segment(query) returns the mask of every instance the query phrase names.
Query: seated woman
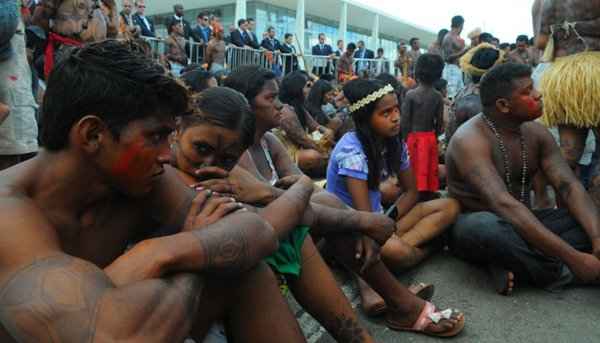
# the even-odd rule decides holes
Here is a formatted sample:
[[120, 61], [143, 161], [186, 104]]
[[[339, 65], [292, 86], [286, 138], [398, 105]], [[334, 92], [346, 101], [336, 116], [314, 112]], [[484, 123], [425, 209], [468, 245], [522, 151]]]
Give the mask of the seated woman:
[[[365, 80], [354, 80], [344, 86], [344, 93], [350, 103], [351, 115], [355, 123], [356, 131], [348, 133], [339, 141], [332, 153], [327, 172], [327, 190], [336, 195], [348, 205], [358, 210], [373, 212], [383, 212], [381, 187], [387, 176], [395, 182], [383, 186], [388, 199], [393, 196], [396, 186], [405, 191], [395, 202], [390, 213], [392, 218], [396, 221], [396, 231], [381, 249], [381, 257], [387, 267], [394, 271], [401, 271], [422, 261], [431, 251], [432, 241], [443, 233], [456, 219], [460, 211], [458, 202], [448, 199], [437, 200], [416, 204], [418, 193], [405, 144], [399, 139], [400, 121], [400, 114], [397, 97], [392, 86], [377, 81]], [[372, 292], [365, 283], [361, 283], [361, 291]]]
[[325, 126], [319, 125], [305, 107], [305, 100], [309, 93], [313, 84], [306, 73], [298, 70], [284, 77], [281, 87], [280, 100], [293, 108], [293, 111], [283, 111], [279, 125], [280, 129], [273, 131], [285, 146], [292, 160], [297, 163], [301, 170], [310, 176], [319, 177], [324, 175], [329, 152], [334, 144], [334, 132]]
[[333, 131], [335, 136], [334, 139], [337, 141], [348, 130], [351, 120], [345, 111], [341, 111], [334, 105], [334, 101], [339, 92], [333, 87], [329, 81], [320, 79], [314, 83], [308, 95], [306, 102], [306, 109], [319, 124], [325, 126]]
[[[290, 223], [289, 219], [305, 213], [306, 204], [312, 192], [295, 194], [297, 199], [289, 198], [287, 202], [299, 202], [301, 206], [279, 207], [278, 212], [272, 211], [277, 218], [276, 223], [288, 221], [288, 225], [272, 225], [280, 238], [279, 250], [265, 260], [279, 277], [283, 289], [289, 288], [294, 296], [303, 307], [320, 322], [338, 342], [349, 342], [359, 338], [361, 342], [374, 342], [369, 334], [360, 324], [350, 304], [339, 287], [331, 272], [320, 256], [309, 234], [309, 227], [318, 223], [309, 219], [318, 216], [304, 215], [309, 218], [300, 222]], [[172, 142], [172, 163], [178, 170], [183, 181], [199, 190], [204, 190], [199, 184], [211, 173], [227, 173], [233, 169], [244, 152], [254, 141], [254, 120], [247, 102], [243, 95], [229, 88], [218, 87], [205, 90], [193, 105], [192, 114], [181, 118]], [[237, 206], [229, 197], [223, 197], [223, 202], [231, 202], [227, 206]], [[310, 179], [303, 177], [294, 184], [303, 183], [310, 183]], [[255, 198], [261, 191], [248, 190]], [[261, 205], [257, 197], [251, 202]], [[288, 192], [280, 197], [291, 196]], [[238, 173], [243, 170], [236, 167]]]
[[[386, 322], [389, 327], [399, 330], [410, 330], [440, 336], [452, 336], [458, 334], [464, 326], [464, 315], [456, 312], [435, 324], [431, 319], [431, 314], [436, 312], [434, 305], [421, 299], [432, 297], [432, 289], [419, 284], [407, 288], [400, 283], [379, 259], [379, 248], [387, 242], [389, 230], [395, 231], [394, 222], [381, 214], [352, 210], [336, 197], [328, 192], [315, 190], [311, 198], [310, 209], [305, 213], [313, 217], [311, 232], [326, 239], [328, 247], [337, 260], [350, 270], [358, 274], [384, 298], [384, 306], [364, 308], [368, 314], [380, 314], [386, 310]], [[278, 100], [279, 88], [273, 73], [259, 66], [243, 66], [229, 76], [225, 85], [243, 93], [250, 104], [256, 121], [254, 143], [248, 148], [237, 165], [261, 180], [261, 187], [249, 187], [240, 179], [248, 179], [247, 175], [240, 178], [238, 168], [233, 169], [220, 188], [214, 187], [217, 191], [234, 194], [238, 198], [248, 198], [248, 202], [267, 204], [277, 198], [282, 190], [272, 186], [285, 187], [303, 174], [292, 161], [279, 140], [268, 131], [278, 126], [281, 112], [286, 110]], [[201, 183], [206, 186], [217, 186], [218, 182], [211, 180]], [[320, 301], [314, 296], [307, 300], [307, 304]], [[323, 285], [318, 285], [317, 288], [324, 289]], [[324, 307], [332, 307], [323, 302]], [[312, 260], [322, 261], [320, 257]]]

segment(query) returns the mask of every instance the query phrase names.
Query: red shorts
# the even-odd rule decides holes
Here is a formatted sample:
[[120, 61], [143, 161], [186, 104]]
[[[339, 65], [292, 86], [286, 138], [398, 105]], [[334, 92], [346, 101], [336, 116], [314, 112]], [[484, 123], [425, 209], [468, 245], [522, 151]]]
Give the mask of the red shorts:
[[407, 145], [410, 156], [411, 166], [416, 179], [417, 187], [418, 191], [423, 192], [437, 192], [439, 189], [438, 164], [438, 149], [437, 138], [434, 132], [414, 132], [408, 134], [407, 141]]

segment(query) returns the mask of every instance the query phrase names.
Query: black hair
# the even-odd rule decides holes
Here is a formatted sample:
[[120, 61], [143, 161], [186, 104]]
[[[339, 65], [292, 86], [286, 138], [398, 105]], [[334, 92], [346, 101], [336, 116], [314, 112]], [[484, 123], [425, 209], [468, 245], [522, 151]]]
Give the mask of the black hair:
[[493, 37], [491, 41], [491, 44], [499, 45], [500, 44], [500, 40], [496, 37]]
[[238, 27], [240, 27], [247, 22], [247, 20], [242, 18], [243, 19], [239, 19], [237, 23], [238, 23]]
[[[401, 162], [402, 150], [402, 145], [399, 136], [384, 139], [383, 146], [378, 146], [376, 142], [376, 134], [373, 130], [370, 124], [370, 120], [374, 113], [375, 109], [381, 98], [364, 106], [351, 114], [355, 125], [355, 131], [367, 158], [369, 172], [368, 179], [368, 185], [369, 189], [374, 190], [378, 189], [381, 179], [381, 174], [386, 165], [389, 173], [393, 175], [399, 175]], [[357, 79], [349, 82], [342, 88], [345, 96], [352, 105], [371, 94], [383, 88], [385, 84], [376, 80]], [[385, 156], [381, 155], [385, 150]]]
[[448, 81], [442, 78], [438, 78], [433, 84], [433, 87], [438, 91], [441, 93], [445, 92], [447, 89]]
[[465, 21], [463, 17], [459, 15], [455, 16], [454, 16], [451, 21], [451, 27], [453, 28], [457, 28], [462, 27]]
[[188, 108], [188, 93], [184, 86], [166, 74], [165, 69], [142, 53], [142, 49], [131, 42], [121, 42], [114, 40], [106, 40], [70, 50], [65, 57], [58, 62], [49, 76], [43, 106], [43, 118], [41, 122], [41, 140], [44, 147], [52, 152], [64, 149], [69, 145], [69, 131], [80, 119], [87, 115], [95, 115], [105, 123], [118, 140], [122, 130], [132, 121], [163, 115], [177, 116], [185, 113]]
[[356, 50], [357, 48], [356, 44], [355, 44], [351, 42], [351, 44], [350, 42], [347, 46], [347, 50]]
[[206, 12], [200, 12], [197, 16], [197, 18], [202, 18], [206, 16], [208, 17], [208, 13]]
[[535, 46], [535, 36], [533, 37], [531, 37], [529, 41], [529, 45], [531, 46]]
[[246, 21], [249, 22], [255, 22], [255, 19], [250, 17], [251, 18], [247, 18]]
[[173, 32], [173, 28], [178, 25], [182, 25], [183, 24], [179, 21], [177, 20], [173, 20], [168, 23], [168, 27], [167, 28], [168, 34], [171, 34]]
[[479, 41], [487, 43], [492, 44], [494, 38], [493, 35], [487, 32], [484, 32], [479, 35]]
[[303, 128], [306, 128], [307, 122], [305, 104], [305, 98], [303, 92], [304, 87], [309, 80], [306, 74], [296, 71], [294, 71], [283, 78], [281, 85], [279, 98], [284, 103], [293, 107], [295, 111], [299, 121]]
[[267, 32], [270, 32], [272, 29], [274, 32], [275, 28], [274, 26], [270, 26], [267, 28]]
[[510, 49], [511, 51], [516, 49], [516, 44], [515, 43], [511, 43], [510, 45]]
[[324, 102], [325, 94], [326, 94], [334, 89], [330, 82], [326, 81], [322, 79], [315, 82], [306, 100], [306, 108], [313, 117], [319, 124], [323, 125], [327, 125], [330, 120], [325, 114], [322, 109], [322, 107], [325, 103]]
[[499, 46], [500, 49], [503, 50], [507, 48], [510, 48], [510, 43], [501, 43]]
[[441, 56], [434, 54], [427, 53], [420, 56], [417, 60], [415, 69], [415, 73], [417, 80], [428, 85], [432, 85], [437, 79], [441, 78], [444, 67], [444, 62]]
[[207, 123], [239, 132], [241, 136], [243, 146], [248, 147], [253, 144], [255, 132], [255, 117], [251, 113], [250, 107], [244, 95], [237, 91], [226, 87], [213, 87], [199, 94], [194, 98], [191, 115], [182, 117], [179, 125], [184, 129], [202, 123]]
[[420, 38], [414, 37], [410, 39], [409, 44], [411, 46], [412, 46], [414, 42], [420, 40], [418, 39]]
[[228, 76], [225, 81], [224, 86], [234, 89], [243, 94], [251, 106], [254, 106], [255, 97], [259, 94], [268, 81], [276, 79], [276, 75], [271, 71], [256, 65], [246, 65], [239, 68]]
[[336, 45], [340, 43], [340, 42], [344, 42], [343, 41], [342, 39], [338, 39], [338, 42], [337, 40]]
[[506, 63], [494, 67], [484, 75], [480, 83], [480, 94], [482, 105], [486, 108], [493, 107], [498, 99], [505, 98], [509, 98], [514, 89], [513, 81], [522, 78], [531, 76], [531, 67], [524, 64]]
[[447, 34], [448, 34], [449, 30], [445, 29], [441, 29], [438, 33], [437, 38], [437, 42], [439, 46], [441, 46], [444, 39]]
[[380, 48], [377, 49], [378, 54], [380, 52], [382, 52], [383, 54], [384, 50], [384, 49], [380, 47]]
[[381, 73], [375, 77], [375, 81], [376, 80], [383, 82], [383, 84], [390, 84], [395, 90], [395, 92], [398, 98], [399, 105], [401, 106], [405, 89], [403, 85], [391, 74], [387, 73]]
[[333, 74], [329, 73], [325, 74], [323, 74], [320, 76], [320, 80], [322, 80], [326, 81], [331, 82], [335, 80], [335, 76]]
[[[492, 48], [482, 48], [475, 53], [471, 59], [471, 64], [476, 67], [480, 69], [487, 70], [491, 68], [497, 61], [500, 56], [500, 52], [496, 49]], [[480, 82], [482, 76], [477, 76], [471, 75], [472, 81], [476, 84]]]
[[290, 37], [294, 35], [290, 33], [285, 33], [284, 38], [284, 39], [288, 39], [286, 38]]
[[516, 43], [522, 42], [526, 42], [524, 43], [529, 44], [529, 37], [526, 35], [519, 35], [516, 40]]
[[325, 33], [319, 33], [318, 36], [319, 39], [321, 36], [326, 37]]
[[211, 73], [203, 70], [193, 70], [185, 73], [181, 76], [182, 81], [188, 86], [193, 93], [199, 93], [207, 89], [209, 80], [215, 77]]

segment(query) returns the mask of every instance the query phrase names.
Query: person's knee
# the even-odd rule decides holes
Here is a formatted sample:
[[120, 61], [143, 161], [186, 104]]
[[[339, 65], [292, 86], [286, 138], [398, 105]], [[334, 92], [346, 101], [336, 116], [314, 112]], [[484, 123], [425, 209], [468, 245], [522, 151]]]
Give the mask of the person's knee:
[[443, 210], [446, 215], [446, 216], [450, 222], [451, 223], [455, 222], [459, 215], [460, 215], [461, 209], [460, 203], [457, 200], [453, 199], [442, 199], [443, 203], [444, 202], [443, 206]]
[[317, 168], [323, 164], [325, 159], [323, 155], [317, 151], [312, 149], [302, 150], [298, 152], [298, 164], [303, 167], [308, 169], [312, 169]]
[[322, 191], [323, 192], [314, 193], [312, 197], [311, 196], [311, 201], [321, 205], [333, 208], [340, 209], [348, 209], [348, 206], [343, 203], [338, 197], [333, 194], [328, 192]]
[[496, 215], [490, 212], [478, 212], [475, 213], [460, 215], [456, 221], [452, 232], [453, 240], [458, 243], [473, 241], [484, 241], [495, 238], [493, 226], [497, 226], [498, 218]]

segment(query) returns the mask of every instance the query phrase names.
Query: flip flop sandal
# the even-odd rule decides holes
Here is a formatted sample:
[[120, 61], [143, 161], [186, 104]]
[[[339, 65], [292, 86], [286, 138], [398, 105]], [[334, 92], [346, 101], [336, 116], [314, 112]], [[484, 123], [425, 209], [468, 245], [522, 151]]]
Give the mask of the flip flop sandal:
[[465, 324], [464, 317], [459, 321], [457, 323], [455, 327], [449, 331], [443, 332], [432, 332], [426, 331], [427, 327], [432, 323], [437, 324], [443, 319], [450, 319], [456, 310], [448, 309], [440, 312], [436, 311], [436, 306], [427, 301], [418, 318], [415, 322], [412, 327], [407, 327], [399, 325], [389, 318], [386, 318], [386, 324], [390, 329], [398, 331], [405, 331], [424, 334], [429, 336], [438, 337], [452, 337], [458, 335], [463, 329]]

